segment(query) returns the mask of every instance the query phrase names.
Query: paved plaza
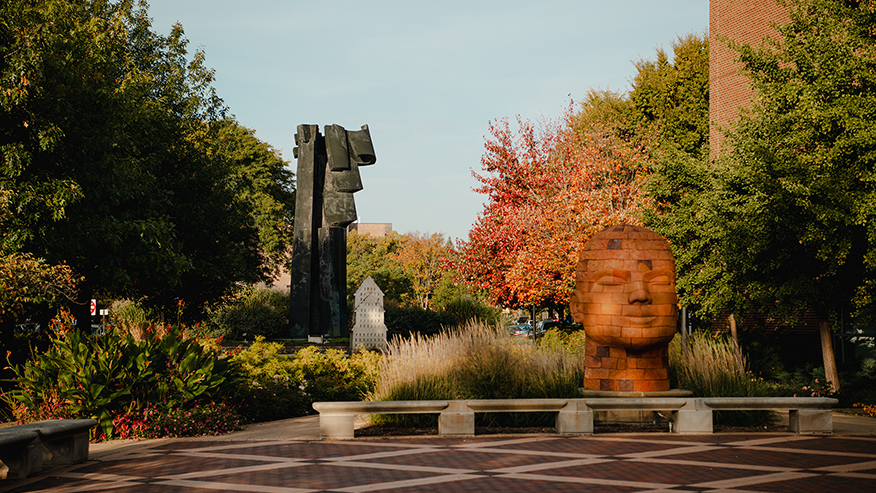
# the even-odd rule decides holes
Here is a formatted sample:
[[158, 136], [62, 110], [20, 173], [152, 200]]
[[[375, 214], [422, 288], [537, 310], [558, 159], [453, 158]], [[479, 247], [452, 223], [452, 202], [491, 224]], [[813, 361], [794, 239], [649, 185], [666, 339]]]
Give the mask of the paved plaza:
[[400, 493], [441, 492], [636, 492], [685, 491], [736, 492], [876, 491], [876, 420], [835, 415], [837, 434], [826, 436], [762, 433], [681, 436], [664, 433], [636, 434], [612, 434], [577, 437], [553, 435], [495, 435], [466, 438], [413, 437], [393, 438], [360, 438], [344, 441], [319, 441], [317, 416], [251, 426], [246, 431], [224, 436], [94, 444], [88, 462], [54, 470], [32, 479], [0, 485], [0, 491], [69, 493], [102, 491], [203, 493], [228, 491], [294, 493], [317, 492], [396, 492]]

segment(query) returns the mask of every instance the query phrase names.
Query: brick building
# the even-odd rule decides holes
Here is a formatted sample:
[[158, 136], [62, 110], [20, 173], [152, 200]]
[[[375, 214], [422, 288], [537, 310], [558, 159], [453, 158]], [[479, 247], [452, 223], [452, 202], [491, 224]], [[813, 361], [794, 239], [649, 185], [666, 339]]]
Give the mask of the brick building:
[[735, 119], [739, 108], [747, 105], [753, 94], [746, 77], [739, 73], [741, 65], [734, 61], [737, 54], [720, 40], [727, 38], [757, 47], [764, 38], [777, 34], [772, 25], [788, 22], [789, 18], [787, 8], [775, 4], [775, 0], [709, 0], [709, 111], [711, 123], [709, 139], [713, 155], [719, 152], [722, 138], [718, 128], [725, 126]]

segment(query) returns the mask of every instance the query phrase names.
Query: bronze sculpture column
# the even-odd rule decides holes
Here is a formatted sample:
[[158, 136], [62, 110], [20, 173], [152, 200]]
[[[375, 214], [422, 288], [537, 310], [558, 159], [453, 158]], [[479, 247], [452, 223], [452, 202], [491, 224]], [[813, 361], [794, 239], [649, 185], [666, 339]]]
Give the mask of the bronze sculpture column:
[[299, 339], [313, 336], [348, 337], [346, 306], [346, 227], [357, 219], [353, 194], [363, 188], [358, 166], [375, 164], [376, 160], [368, 126], [364, 124], [359, 131], [347, 131], [339, 125], [325, 126], [325, 137], [320, 133], [317, 125], [298, 125], [294, 155], [298, 161], [296, 200], [292, 251], [289, 319], [290, 323], [290, 337]]

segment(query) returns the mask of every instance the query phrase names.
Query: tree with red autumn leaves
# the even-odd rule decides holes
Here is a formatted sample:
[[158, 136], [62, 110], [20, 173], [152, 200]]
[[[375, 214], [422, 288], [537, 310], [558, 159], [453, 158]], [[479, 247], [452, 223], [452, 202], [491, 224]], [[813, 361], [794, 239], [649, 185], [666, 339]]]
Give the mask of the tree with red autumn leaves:
[[642, 182], [646, 174], [647, 141], [627, 139], [615, 126], [592, 118], [598, 107], [600, 93], [592, 93], [580, 114], [574, 113], [571, 105], [559, 122], [545, 122], [539, 126], [518, 118], [518, 129], [514, 133], [507, 119], [491, 123], [482, 164], [483, 173], [472, 172], [482, 186], [475, 190], [488, 196], [488, 201], [470, 232], [468, 241], [459, 245], [464, 258], [459, 267], [466, 281], [474, 287], [488, 291], [494, 304], [510, 307], [561, 307], [567, 304], [574, 285], [573, 273], [579, 250], [591, 235], [609, 225], [623, 223], [640, 224], [636, 216], [647, 204]]

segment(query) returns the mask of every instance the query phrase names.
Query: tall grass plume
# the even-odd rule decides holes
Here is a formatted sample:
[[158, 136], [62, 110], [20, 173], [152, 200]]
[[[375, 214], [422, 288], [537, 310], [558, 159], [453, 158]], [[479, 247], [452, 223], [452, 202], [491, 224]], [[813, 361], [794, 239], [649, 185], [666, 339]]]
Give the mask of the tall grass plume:
[[[677, 380], [679, 388], [692, 391], [697, 397], [764, 397], [778, 395], [775, 388], [747, 371], [748, 363], [746, 356], [742, 355], [742, 365], [746, 373], [740, 373], [739, 368], [731, 341], [724, 337], [714, 337], [707, 333], [698, 332], [689, 336], [687, 346], [683, 347], [679, 338], [675, 338], [669, 346], [669, 365]], [[746, 426], [761, 424], [774, 420], [774, 414], [768, 411], [725, 411], [713, 413], [719, 424]]]
[[[370, 400], [437, 400], [472, 399], [551, 398], [576, 397], [583, 378], [584, 353], [577, 355], [560, 347], [538, 347], [530, 341], [512, 338], [507, 330], [477, 322], [470, 323], [427, 337], [415, 335], [408, 339], [395, 338], [390, 342]], [[409, 425], [424, 423], [420, 416], [378, 417], [377, 422]], [[477, 417], [482, 420], [493, 421], [510, 419], [518, 425], [520, 416], [503, 417], [491, 416]]]

